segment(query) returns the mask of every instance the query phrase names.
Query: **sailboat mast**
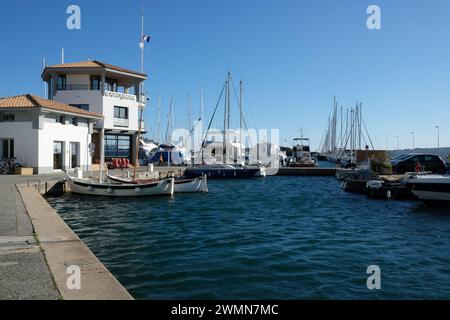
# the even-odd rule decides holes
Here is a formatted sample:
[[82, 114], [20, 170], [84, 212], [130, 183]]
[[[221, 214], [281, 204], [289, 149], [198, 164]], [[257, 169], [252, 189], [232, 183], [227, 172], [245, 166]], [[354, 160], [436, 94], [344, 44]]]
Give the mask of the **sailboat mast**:
[[159, 94], [158, 99], [158, 113], [157, 122], [157, 142], [160, 143], [160, 127], [161, 125], [160, 120], [161, 104], [161, 97]]
[[[241, 162], [242, 164], [242, 149], [243, 143], [242, 145], [243, 131], [243, 88], [243, 83], [241, 79], [240, 84], [240, 96], [239, 101], [240, 117], [240, 121], [239, 140], [239, 154]], [[244, 153], [245, 155], [245, 150]]]
[[[226, 140], [227, 136], [226, 132], [227, 128], [227, 118], [228, 98], [228, 94], [226, 93], [224, 98], [225, 103], [224, 108], [224, 123], [223, 142], [223, 157], [224, 163], [226, 162], [225, 158], [226, 152]], [[225, 84], [226, 88], [226, 92], [227, 92], [228, 92], [229, 84], [228, 77]]]

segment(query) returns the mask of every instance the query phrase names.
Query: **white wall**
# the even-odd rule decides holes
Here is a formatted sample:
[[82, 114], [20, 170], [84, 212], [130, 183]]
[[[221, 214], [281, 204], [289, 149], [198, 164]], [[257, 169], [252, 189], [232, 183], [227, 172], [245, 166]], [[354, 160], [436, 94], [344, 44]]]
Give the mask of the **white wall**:
[[[101, 91], [83, 90], [76, 90], [72, 91], [66, 90], [68, 91], [58, 91], [54, 98], [54, 100], [67, 104], [89, 104], [89, 111], [98, 113], [104, 115], [105, 129], [113, 129], [138, 131], [139, 123], [139, 119], [138, 102], [136, 101], [114, 97], [102, 96]], [[129, 127], [114, 127], [114, 106], [128, 107]], [[96, 127], [98, 128], [102, 128], [102, 121], [98, 120]], [[118, 96], [121, 96], [119, 92]]]
[[[26, 122], [0, 122], [0, 139], [10, 138], [14, 140], [14, 154], [17, 159], [16, 161], [25, 166], [36, 168], [38, 167], [38, 130], [32, 128], [32, 121]], [[0, 150], [2, 146], [0, 143]]]
[[59, 141], [63, 142], [63, 169], [69, 169], [70, 153], [70, 142], [79, 142], [80, 165], [84, 170], [88, 170], [91, 164], [91, 160], [88, 151], [88, 145], [91, 141], [91, 136], [88, 132], [88, 126], [84, 125], [76, 126], [68, 124], [64, 125], [53, 121], [51, 113], [45, 117], [43, 128], [39, 132], [39, 174], [53, 172], [53, 141]]
[[[103, 97], [103, 114], [105, 118], [105, 129], [127, 129], [133, 131], [138, 131], [138, 122], [139, 118], [138, 103], [139, 102], [135, 101], [110, 97]], [[115, 127], [113, 123], [114, 123], [114, 106], [127, 107], [128, 109], [128, 114], [129, 126], [125, 128], [121, 127]]]
[[67, 90], [65, 91], [58, 91], [54, 97], [54, 100], [62, 103], [69, 104], [89, 104], [89, 111], [99, 113], [101, 114], [103, 112], [102, 107], [102, 96], [101, 91], [97, 90]]

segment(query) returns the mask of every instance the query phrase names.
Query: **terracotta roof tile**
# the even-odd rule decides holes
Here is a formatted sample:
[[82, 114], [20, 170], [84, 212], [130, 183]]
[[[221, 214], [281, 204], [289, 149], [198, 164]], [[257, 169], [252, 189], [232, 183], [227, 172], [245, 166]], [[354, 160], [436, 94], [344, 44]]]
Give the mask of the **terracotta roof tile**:
[[91, 112], [65, 104], [55, 101], [42, 98], [34, 95], [26, 94], [27, 95], [22, 95], [10, 97], [0, 98], [0, 109], [13, 108], [44, 108], [61, 112], [76, 114], [92, 117], [98, 118], [102, 118], [103, 116], [97, 113]]
[[96, 60], [92, 60], [94, 61], [89, 61], [73, 62], [69, 63], [59, 64], [49, 66], [48, 65], [44, 71], [48, 69], [71, 68], [71, 69], [82, 68], [92, 68], [109, 69], [121, 72], [124, 72], [140, 76], [142, 76], [146, 77], [148, 75], [141, 73], [132, 70], [116, 66]]

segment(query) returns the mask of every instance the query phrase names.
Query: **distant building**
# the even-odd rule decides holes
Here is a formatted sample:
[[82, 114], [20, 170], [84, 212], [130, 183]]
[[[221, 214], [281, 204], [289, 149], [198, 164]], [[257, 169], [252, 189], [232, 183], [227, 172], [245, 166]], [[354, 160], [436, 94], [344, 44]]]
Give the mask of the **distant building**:
[[[100, 129], [105, 128], [105, 161], [109, 161], [113, 158], [127, 158], [134, 162], [136, 136], [139, 128], [139, 109], [145, 107], [146, 98], [141, 90], [143, 81], [147, 79], [146, 75], [141, 73], [94, 60], [46, 66], [42, 74], [42, 79], [48, 84], [48, 99], [64, 103], [80, 109], [103, 115], [103, 120], [97, 122], [94, 126], [94, 131], [92, 135], [92, 141], [96, 146], [93, 160], [95, 164], [100, 162]], [[142, 123], [142, 132], [144, 132], [144, 124]]]
[[14, 158], [23, 165], [34, 168], [34, 174], [50, 173], [56, 170], [65, 170], [78, 167], [87, 170], [91, 164], [91, 158], [88, 151], [88, 145], [91, 141], [91, 136], [94, 131], [95, 124], [102, 121], [104, 117], [100, 114], [28, 94], [19, 96], [0, 98], [0, 151], [1, 159]]

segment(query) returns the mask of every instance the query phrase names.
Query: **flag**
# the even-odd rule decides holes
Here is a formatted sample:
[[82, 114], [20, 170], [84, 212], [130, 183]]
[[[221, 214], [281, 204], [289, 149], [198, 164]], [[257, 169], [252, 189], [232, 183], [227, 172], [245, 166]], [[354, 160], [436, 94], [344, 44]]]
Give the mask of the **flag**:
[[144, 47], [145, 42], [149, 43], [150, 39], [151, 39], [149, 35], [145, 35], [142, 37], [142, 41], [139, 44], [139, 46], [142, 50]]

